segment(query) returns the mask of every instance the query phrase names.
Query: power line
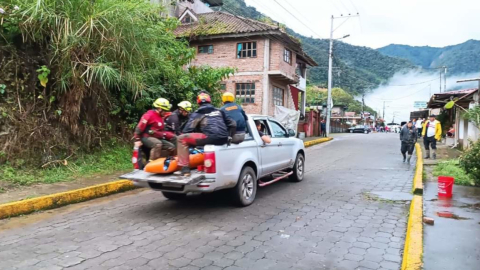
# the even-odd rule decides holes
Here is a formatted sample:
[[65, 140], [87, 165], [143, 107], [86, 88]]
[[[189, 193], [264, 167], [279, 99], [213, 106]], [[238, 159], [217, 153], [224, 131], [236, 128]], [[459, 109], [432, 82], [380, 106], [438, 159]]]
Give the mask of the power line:
[[426, 89], [428, 89], [426, 88], [431, 86], [429, 85], [425, 87], [424, 87], [419, 90], [415, 92], [405, 96], [392, 98], [386, 99], [374, 98], [376, 97], [369, 97], [377, 100], [388, 101], [392, 101], [402, 99], [413, 96], [414, 95]]
[[339, 1], [344, 8], [346, 9], [349, 14], [350, 14], [350, 12], [348, 8], [349, 7], [345, 7], [347, 6], [342, 2], [344, 1], [340, 0]]
[[438, 80], [436, 77], [435, 79], [434, 79], [427, 81], [416, 83], [401, 85], [385, 85], [388, 87], [402, 87], [416, 85], [422, 84]]
[[354, 8], [355, 12], [358, 13], [358, 9], [357, 8], [354, 4], [352, 0], [348, 0]]
[[276, 0], [274, 0], [276, 3], [286, 11], [298, 21], [306, 27], [316, 35], [320, 38], [322, 39], [322, 37], [313, 30], [306, 24], [298, 18], [291, 12], [282, 5]]
[[[284, 0], [291, 8], [299, 14], [301, 15], [302, 13], [295, 8], [292, 4], [290, 4], [288, 0]], [[308, 18], [305, 18], [308, 23], [313, 24]]]
[[[277, 13], [265, 6], [260, 1], [258, 2], [255, 0], [251, 0], [254, 2], [258, 4], [258, 5], [263, 7], [264, 8], [266, 9], [264, 10], [269, 10], [269, 12], [275, 15], [279, 18], [283, 20], [282, 21], [285, 25], [285, 21], [284, 18]], [[264, 15], [263, 13], [262, 15]]]

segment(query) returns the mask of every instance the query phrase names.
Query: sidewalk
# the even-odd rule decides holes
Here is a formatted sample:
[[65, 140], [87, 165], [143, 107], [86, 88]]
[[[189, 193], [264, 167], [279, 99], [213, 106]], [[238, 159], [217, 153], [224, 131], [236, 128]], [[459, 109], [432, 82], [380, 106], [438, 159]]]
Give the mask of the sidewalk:
[[[434, 161], [425, 164], [427, 174], [424, 191], [424, 212], [425, 217], [434, 218], [435, 222], [434, 225], [424, 225], [424, 270], [453, 270], [457, 269], [468, 270], [474, 270], [479, 269], [480, 259], [480, 188], [454, 185], [452, 198], [442, 198], [437, 195], [438, 190], [437, 179], [432, 176], [430, 166], [438, 162]], [[460, 152], [449, 148], [445, 146], [440, 146], [438, 150], [438, 157], [441, 159], [456, 158]]]

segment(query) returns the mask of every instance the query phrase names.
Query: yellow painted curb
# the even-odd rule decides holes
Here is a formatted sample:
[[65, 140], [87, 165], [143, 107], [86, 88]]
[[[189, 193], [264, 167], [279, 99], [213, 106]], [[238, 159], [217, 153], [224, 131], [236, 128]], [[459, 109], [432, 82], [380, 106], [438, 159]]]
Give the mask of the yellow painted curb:
[[4, 204], [0, 204], [0, 219], [12, 217], [30, 213], [37, 211], [55, 208], [65, 205], [84, 201], [123, 191], [134, 189], [135, 187], [131, 181], [127, 180], [122, 180], [103, 184], [97, 185], [81, 189], [74, 190], [66, 192], [49, 195], [36, 198]]
[[418, 270], [422, 269], [423, 243], [423, 225], [422, 221], [423, 213], [423, 197], [419, 195], [415, 195], [411, 202], [410, 211], [404, 249], [402, 265], [401, 270]]
[[412, 190], [413, 194], [423, 194], [423, 158], [422, 151], [421, 147], [419, 143], [416, 143], [415, 147], [416, 149], [417, 160], [415, 173], [413, 181], [413, 188]]
[[334, 138], [326, 137], [328, 138], [322, 138], [310, 141], [304, 142], [304, 146], [306, 147], [310, 147], [314, 145], [315, 145], [329, 141], [330, 141]]

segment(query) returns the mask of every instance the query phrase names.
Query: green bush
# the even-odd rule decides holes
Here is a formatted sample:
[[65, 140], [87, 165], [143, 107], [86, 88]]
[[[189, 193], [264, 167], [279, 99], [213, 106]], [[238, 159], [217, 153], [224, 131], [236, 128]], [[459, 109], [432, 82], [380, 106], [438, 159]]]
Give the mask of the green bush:
[[475, 183], [475, 185], [480, 186], [480, 141], [478, 141], [474, 143], [470, 149], [466, 150], [464, 154], [460, 157], [460, 166], [464, 168], [467, 173], [472, 177]]
[[433, 173], [434, 176], [447, 176], [454, 177], [455, 179], [455, 184], [462, 185], [474, 185], [474, 183], [472, 179], [463, 168], [459, 165], [459, 160], [457, 159], [453, 159], [455, 160], [450, 160], [442, 162], [435, 166]]

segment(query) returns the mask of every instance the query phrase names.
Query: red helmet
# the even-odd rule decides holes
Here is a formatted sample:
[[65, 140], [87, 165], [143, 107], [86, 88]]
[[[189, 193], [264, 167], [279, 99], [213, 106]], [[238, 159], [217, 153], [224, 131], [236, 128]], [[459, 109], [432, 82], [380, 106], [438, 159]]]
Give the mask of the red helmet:
[[197, 104], [200, 104], [198, 105], [205, 103], [211, 103], [211, 98], [209, 94], [202, 92], [197, 96]]

